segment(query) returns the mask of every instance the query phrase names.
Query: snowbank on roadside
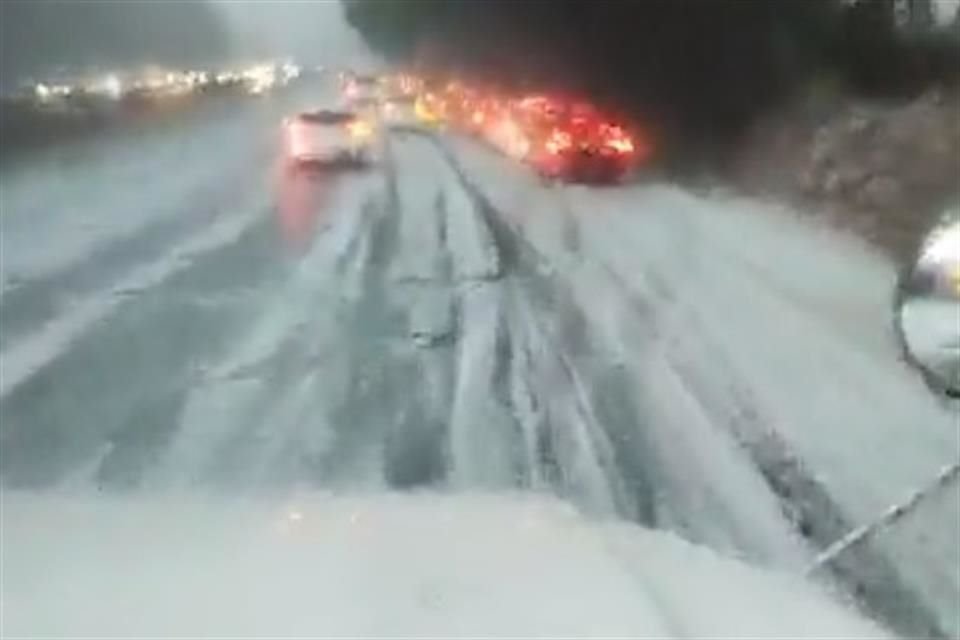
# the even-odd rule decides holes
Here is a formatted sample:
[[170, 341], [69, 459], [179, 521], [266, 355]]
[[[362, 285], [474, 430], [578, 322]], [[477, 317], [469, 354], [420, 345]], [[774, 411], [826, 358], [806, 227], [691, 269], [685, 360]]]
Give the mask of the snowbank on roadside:
[[127, 499], [97, 496], [3, 493], [2, 634], [12, 636], [168, 637], [179, 636], [521, 637], [740, 638], [882, 638], [882, 629], [833, 603], [812, 586], [792, 577], [760, 571], [663, 534], [628, 525], [590, 524], [564, 504], [532, 497], [477, 495], [401, 495], [352, 498], [312, 495], [276, 500], [213, 501], [162, 496]]

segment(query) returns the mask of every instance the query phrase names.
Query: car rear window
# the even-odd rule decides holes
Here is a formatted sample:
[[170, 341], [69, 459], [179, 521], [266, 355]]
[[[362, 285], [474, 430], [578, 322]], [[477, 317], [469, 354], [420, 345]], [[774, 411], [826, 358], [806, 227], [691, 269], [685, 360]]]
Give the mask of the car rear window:
[[303, 122], [318, 124], [345, 124], [355, 120], [355, 115], [351, 113], [347, 112], [319, 111], [320, 112], [304, 113], [298, 115], [298, 119]]

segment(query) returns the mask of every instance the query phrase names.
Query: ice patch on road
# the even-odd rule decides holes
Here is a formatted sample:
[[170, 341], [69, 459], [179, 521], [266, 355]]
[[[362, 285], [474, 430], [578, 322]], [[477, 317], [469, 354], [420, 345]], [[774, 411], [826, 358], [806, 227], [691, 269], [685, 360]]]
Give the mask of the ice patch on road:
[[390, 146], [391, 166], [395, 172], [396, 196], [396, 213], [399, 217], [398, 242], [403, 251], [394, 259], [393, 276], [400, 280], [436, 281], [442, 276], [443, 242], [440, 225], [445, 194], [444, 176], [450, 172], [430, 144], [420, 136], [398, 135], [393, 138]]
[[512, 380], [512, 397], [529, 397], [538, 409], [531, 415], [525, 398], [520, 413], [527, 441], [534, 439], [538, 472], [553, 479], [560, 493], [580, 505], [589, 513], [606, 516], [624, 513], [625, 494], [615, 467], [612, 445], [597, 418], [587, 393], [586, 384], [567, 351], [570, 345], [562, 343], [556, 328], [556, 318], [543, 321], [517, 291], [513, 298], [516, 307], [510, 319], [512, 350], [523, 354], [529, 368], [525, 373], [528, 380]]
[[296, 469], [278, 470], [277, 460], [296, 442], [305, 447], [299, 453], [315, 458], [323, 455], [330, 441], [330, 413], [342, 402], [353, 374], [343, 339], [344, 306], [356, 301], [364, 284], [359, 270], [365, 267], [350, 260], [368, 261], [371, 257], [365, 248], [372, 226], [383, 213], [371, 205], [378, 178], [363, 178], [339, 191], [330, 205], [333, 218], [295, 268], [289, 280], [264, 300], [261, 311], [236, 346], [208, 366], [188, 400], [177, 434], [152, 482], [156, 486], [189, 486], [203, 483], [221, 461], [224, 449], [232, 450], [231, 473], [242, 475], [233, 484], [253, 487], [269, 476], [296, 477]]
[[513, 485], [516, 473], [517, 435], [511, 414], [498, 400], [493, 388], [497, 374], [498, 340], [502, 330], [503, 292], [496, 284], [483, 283], [471, 286], [463, 292], [461, 303], [461, 321], [458, 351], [459, 368], [450, 419], [451, 485], [460, 488], [507, 488]]
[[0, 399], [7, 395], [42, 368], [70, 348], [71, 344], [95, 325], [106, 318], [119, 306], [130, 300], [130, 293], [150, 288], [189, 268], [197, 259], [235, 241], [250, 227], [265, 216], [266, 202], [258, 202], [245, 212], [220, 221], [200, 234], [190, 239], [159, 260], [136, 268], [108, 290], [90, 296], [79, 301], [38, 330], [11, 344], [0, 353]]
[[[153, 140], [150, 153], [143, 153], [142, 146], [120, 156], [110, 147], [89, 158], [78, 158], [68, 166], [25, 167], [23, 172], [4, 172], [0, 200], [0, 255], [3, 289], [13, 288], [15, 282], [46, 276], [76, 264], [110, 243], [124, 242], [152, 223], [188, 213], [195, 207], [219, 206], [215, 199], [212, 206], [209, 195], [224, 193], [223, 185], [241, 171], [248, 173], [263, 161], [261, 148], [250, 149], [250, 139], [243, 123], [231, 118], [223, 122], [206, 123], [206, 127], [168, 139]], [[219, 140], [213, 145], [225, 160], [210, 162], [210, 140]]]
[[478, 209], [479, 203], [473, 200], [453, 174], [445, 192], [444, 208], [447, 218], [447, 232], [448, 244], [453, 260], [454, 277], [463, 280], [486, 280], [498, 277], [502, 269], [500, 254], [491, 230], [484, 221], [482, 213]]
[[210, 368], [209, 379], [231, 378], [238, 372], [257, 368], [278, 354], [283, 345], [317, 323], [322, 323], [333, 331], [337, 320], [331, 313], [340, 299], [348, 299], [357, 295], [357, 290], [363, 286], [358, 273], [351, 273], [344, 279], [339, 278], [337, 264], [362, 242], [372, 223], [371, 216], [377, 213], [364, 208], [372, 196], [371, 188], [376, 183], [372, 180], [361, 180], [350, 189], [337, 190], [337, 196], [329, 205], [334, 217], [313, 244], [309, 253], [300, 260], [289, 280], [265, 301], [262, 314], [256, 318], [248, 335], [238, 343], [236, 349], [223, 357], [219, 363]]
[[448, 287], [426, 286], [417, 286], [411, 289], [411, 297], [409, 317], [409, 331], [414, 342], [420, 346], [428, 347], [446, 341], [452, 337], [456, 329], [454, 311], [454, 302], [452, 290]]
[[442, 234], [452, 265], [454, 279], [460, 280], [487, 280], [497, 278], [502, 270], [499, 248], [478, 207], [454, 170], [444, 159], [434, 143], [428, 136], [402, 136], [393, 145], [397, 170], [403, 253], [401, 265], [406, 265], [403, 272], [413, 275], [436, 277], [438, 260], [437, 225], [442, 225]]

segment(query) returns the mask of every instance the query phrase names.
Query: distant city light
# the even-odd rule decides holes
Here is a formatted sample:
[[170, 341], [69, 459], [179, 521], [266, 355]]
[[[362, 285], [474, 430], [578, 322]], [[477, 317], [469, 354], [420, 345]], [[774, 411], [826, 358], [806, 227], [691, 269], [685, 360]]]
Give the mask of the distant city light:
[[56, 100], [68, 100], [74, 96], [91, 95], [101, 96], [117, 101], [134, 92], [141, 99], [159, 99], [196, 93], [213, 85], [224, 87], [235, 87], [253, 95], [263, 95], [288, 85], [303, 74], [303, 68], [290, 59], [281, 62], [277, 61], [260, 62], [244, 68], [199, 69], [187, 70], [163, 69], [151, 66], [135, 72], [129, 70], [109, 72], [96, 78], [78, 79], [73, 82], [40, 82], [24, 87], [25, 97], [39, 104], [47, 103]]
[[104, 93], [113, 99], [119, 99], [122, 95], [123, 91], [123, 87], [122, 83], [116, 74], [110, 74], [104, 78], [100, 86], [100, 87]]

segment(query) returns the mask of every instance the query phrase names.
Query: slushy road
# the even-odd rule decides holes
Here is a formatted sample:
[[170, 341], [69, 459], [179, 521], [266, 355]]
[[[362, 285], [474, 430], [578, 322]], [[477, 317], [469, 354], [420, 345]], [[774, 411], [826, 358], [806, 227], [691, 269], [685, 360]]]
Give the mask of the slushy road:
[[[941, 405], [899, 360], [889, 328], [894, 267], [864, 247], [768, 205], [721, 195], [698, 195], [665, 183], [603, 188], [543, 184], [525, 168], [457, 135], [395, 132], [384, 137], [384, 161], [369, 171], [335, 174], [285, 173], [278, 163], [279, 120], [297, 108], [336, 101], [335, 92], [322, 87], [239, 106], [218, 105], [177, 123], [102, 136], [44, 151], [3, 167], [0, 242], [0, 478], [5, 492], [193, 492], [238, 495], [314, 490], [364, 493], [416, 489], [448, 493], [528, 491], [559, 495], [592, 517], [631, 519], [767, 566], [800, 573], [820, 549], [916, 489], [957, 457], [960, 444], [955, 408]], [[960, 634], [960, 509], [955, 487], [842, 560], [827, 574], [881, 620], [906, 634]]]

